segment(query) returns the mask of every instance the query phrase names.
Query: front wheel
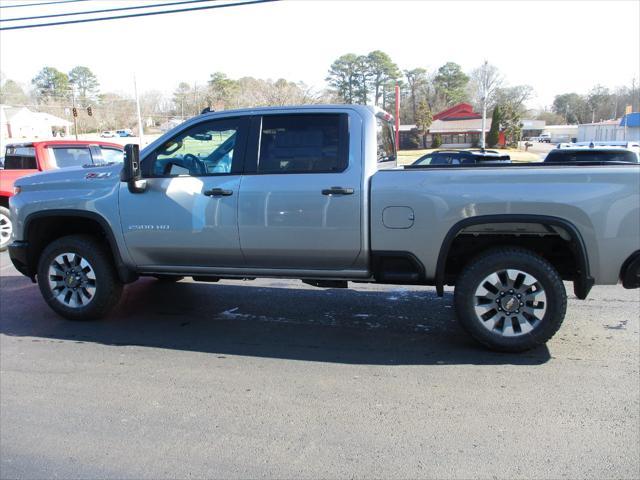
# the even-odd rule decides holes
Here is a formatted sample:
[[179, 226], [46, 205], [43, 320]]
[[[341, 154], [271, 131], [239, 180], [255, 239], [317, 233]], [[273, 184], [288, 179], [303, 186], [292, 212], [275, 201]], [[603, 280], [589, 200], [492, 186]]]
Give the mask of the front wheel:
[[73, 235], [57, 239], [45, 248], [40, 257], [37, 274], [39, 287], [46, 302], [57, 313], [70, 320], [90, 320], [104, 317], [120, 299], [123, 287], [116, 273], [111, 255], [104, 244], [93, 237], [85, 235]]
[[555, 334], [562, 324], [566, 311], [567, 300], [565, 288], [561, 278], [553, 266], [543, 258], [525, 249], [513, 248], [500, 248], [486, 252], [470, 262], [457, 280], [454, 296], [457, 315], [462, 326], [477, 340], [491, 349], [506, 352], [522, 352], [546, 343]]
[[10, 213], [8, 209], [4, 207], [0, 207], [0, 252], [1, 252], [7, 249], [10, 242], [12, 231], [12, 223], [10, 217]]

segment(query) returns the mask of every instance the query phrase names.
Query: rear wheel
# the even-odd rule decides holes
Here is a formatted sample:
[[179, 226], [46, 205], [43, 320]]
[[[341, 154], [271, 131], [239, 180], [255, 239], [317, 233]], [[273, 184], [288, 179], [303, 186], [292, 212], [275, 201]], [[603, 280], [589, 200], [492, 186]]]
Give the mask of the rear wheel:
[[562, 280], [553, 266], [544, 259], [526, 250], [517, 248], [502, 248], [489, 251], [479, 256], [468, 265], [458, 279], [454, 295], [457, 315], [461, 324], [475, 339], [494, 350], [509, 352], [522, 352], [546, 343], [560, 328], [566, 312], [566, 294]]
[[10, 242], [12, 231], [12, 225], [10, 217], [10, 213], [8, 209], [4, 207], [0, 207], [0, 252], [6, 250]]
[[74, 235], [57, 239], [44, 249], [39, 261], [37, 276], [40, 289], [45, 300], [55, 312], [71, 320], [90, 320], [100, 318], [107, 314], [120, 298], [123, 286], [116, 273], [111, 256], [104, 244], [93, 237], [84, 235]]

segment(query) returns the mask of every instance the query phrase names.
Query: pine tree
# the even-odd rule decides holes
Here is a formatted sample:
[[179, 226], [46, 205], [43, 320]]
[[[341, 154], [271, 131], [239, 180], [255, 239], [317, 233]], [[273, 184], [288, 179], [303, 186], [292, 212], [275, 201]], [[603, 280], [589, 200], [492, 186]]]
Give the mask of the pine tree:
[[500, 109], [497, 105], [493, 111], [491, 125], [490, 129], [487, 135], [486, 142], [487, 146], [492, 148], [496, 146], [499, 142], [500, 120], [501, 122], [500, 113]]

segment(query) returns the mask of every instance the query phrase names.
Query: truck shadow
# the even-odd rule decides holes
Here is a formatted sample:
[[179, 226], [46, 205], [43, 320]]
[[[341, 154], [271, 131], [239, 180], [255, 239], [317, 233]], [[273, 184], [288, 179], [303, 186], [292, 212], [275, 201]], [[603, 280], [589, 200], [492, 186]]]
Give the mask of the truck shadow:
[[356, 364], [393, 365], [473, 364], [478, 365], [506, 364], [525, 365], [543, 364], [551, 358], [546, 346], [521, 354], [501, 354], [489, 351], [475, 343], [457, 324], [452, 306], [452, 294], [448, 291], [443, 298], [438, 298], [433, 289], [422, 287], [390, 288], [375, 291], [367, 288], [343, 290], [336, 289], [322, 290], [272, 281], [269, 287], [254, 286], [250, 283], [207, 284], [186, 282], [166, 284], [150, 279], [144, 279], [126, 287], [121, 303], [107, 319], [95, 322], [68, 322], [52, 312], [41, 298], [37, 287], [24, 277], [4, 276], [0, 278], [0, 333], [5, 335], [121, 346], [137, 346], [200, 352], [221, 355], [237, 355], [294, 360]]

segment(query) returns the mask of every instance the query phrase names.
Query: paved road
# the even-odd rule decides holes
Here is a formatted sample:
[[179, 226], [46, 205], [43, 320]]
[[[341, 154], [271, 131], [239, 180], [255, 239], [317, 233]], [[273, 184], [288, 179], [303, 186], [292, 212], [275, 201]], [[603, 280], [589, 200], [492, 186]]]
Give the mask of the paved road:
[[[532, 142], [528, 142], [532, 144], [526, 151], [539, 156], [539, 160], [543, 162], [547, 155], [547, 154], [557, 146], [557, 143], [548, 143]], [[525, 150], [524, 144], [527, 142], [519, 142], [519, 148]]]
[[265, 478], [371, 477], [386, 478], [636, 478], [640, 477], [639, 292], [600, 286], [585, 303], [571, 298], [566, 324], [546, 348], [520, 355], [493, 354], [478, 347], [455, 324], [450, 291], [442, 300], [429, 288], [404, 288], [361, 285], [351, 290], [320, 290], [293, 281], [225, 282], [201, 285], [185, 281], [173, 286], [145, 279], [127, 288], [124, 301], [109, 320], [86, 324], [61, 321], [43, 303], [35, 286], [15, 272], [2, 253], [0, 266], [0, 478], [181, 478], [192, 477]]

